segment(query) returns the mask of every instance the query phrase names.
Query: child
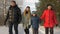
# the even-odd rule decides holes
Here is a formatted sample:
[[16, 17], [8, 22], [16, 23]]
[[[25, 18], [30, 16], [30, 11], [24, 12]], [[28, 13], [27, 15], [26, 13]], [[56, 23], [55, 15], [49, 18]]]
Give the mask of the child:
[[31, 23], [33, 30], [33, 34], [38, 34], [39, 22], [40, 19], [39, 18], [37, 15], [36, 13], [35, 15], [35, 11], [34, 11], [31, 18]]

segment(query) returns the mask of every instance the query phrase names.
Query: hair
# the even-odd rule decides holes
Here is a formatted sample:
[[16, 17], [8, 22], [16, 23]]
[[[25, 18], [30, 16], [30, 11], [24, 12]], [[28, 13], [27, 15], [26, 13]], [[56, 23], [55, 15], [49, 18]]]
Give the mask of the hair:
[[[30, 19], [31, 16], [30, 7], [28, 6], [25, 8], [24, 13], [23, 15], [26, 16], [26, 11], [29, 12], [28, 13], [28, 17], [26, 18]], [[30, 9], [27, 11], [26, 9], [27, 8], [28, 8]]]
[[47, 8], [49, 6], [52, 6], [52, 4], [47, 4]]
[[32, 16], [33, 16], [34, 13], [36, 17], [37, 16], [36, 11], [32, 11], [31, 17]]
[[[26, 8], [29, 8], [28, 13], [30, 16], [30, 7], [28, 5]], [[25, 8], [24, 13], [24, 15], [26, 15], [26, 11], [27, 11]]]
[[51, 10], [53, 10], [53, 6], [52, 4], [47, 4], [47, 7], [50, 6], [52, 7]]
[[[16, 1], [10, 1], [16, 4], [14, 5], [17, 6]], [[10, 4], [10, 9], [12, 7]]]
[[30, 7], [29, 6], [25, 7], [30, 9]]
[[[33, 16], [33, 14], [30, 15]], [[37, 16], [37, 14], [34, 15]]]
[[16, 1], [10, 1], [13, 2], [16, 4]]

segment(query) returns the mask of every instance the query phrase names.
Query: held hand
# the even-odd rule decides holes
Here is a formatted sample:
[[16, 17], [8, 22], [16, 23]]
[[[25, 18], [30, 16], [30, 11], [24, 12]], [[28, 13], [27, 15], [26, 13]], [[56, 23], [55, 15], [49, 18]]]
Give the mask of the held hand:
[[6, 25], [6, 23], [3, 24]]
[[4, 25], [6, 25], [6, 21], [5, 20]]
[[32, 26], [30, 25], [27, 27], [30, 28]]
[[56, 28], [58, 25], [59, 24], [56, 24]]

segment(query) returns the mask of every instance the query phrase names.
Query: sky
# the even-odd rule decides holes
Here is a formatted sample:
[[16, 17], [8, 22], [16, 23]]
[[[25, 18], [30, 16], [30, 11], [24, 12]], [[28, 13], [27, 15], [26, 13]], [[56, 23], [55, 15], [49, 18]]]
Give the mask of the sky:
[[39, 1], [37, 0], [23, 0], [23, 10], [27, 7], [25, 6], [30, 6], [31, 10], [32, 11], [36, 11], [35, 3]]
[[[30, 6], [31, 10], [31, 12], [34, 11], [36, 11], [35, 3], [39, 1], [37, 0], [15, 0], [19, 6], [22, 6], [21, 11], [22, 9], [22, 13], [26, 7], [26, 6]], [[22, 4], [24, 5], [21, 5]]]
[[37, 0], [25, 0], [25, 2], [31, 2], [34, 3], [39, 1]]

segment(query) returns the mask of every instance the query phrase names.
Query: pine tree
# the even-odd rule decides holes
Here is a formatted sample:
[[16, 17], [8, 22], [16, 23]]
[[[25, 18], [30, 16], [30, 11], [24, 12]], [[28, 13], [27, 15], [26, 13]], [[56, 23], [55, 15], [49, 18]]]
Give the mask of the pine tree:
[[47, 5], [48, 4], [52, 4], [53, 6], [53, 8], [56, 12], [56, 14], [59, 20], [60, 16], [60, 0], [39, 0], [40, 2], [38, 4], [39, 6], [36, 5], [37, 9], [37, 11], [40, 11], [38, 13], [41, 17], [41, 13], [42, 14], [44, 9], [46, 9]]

